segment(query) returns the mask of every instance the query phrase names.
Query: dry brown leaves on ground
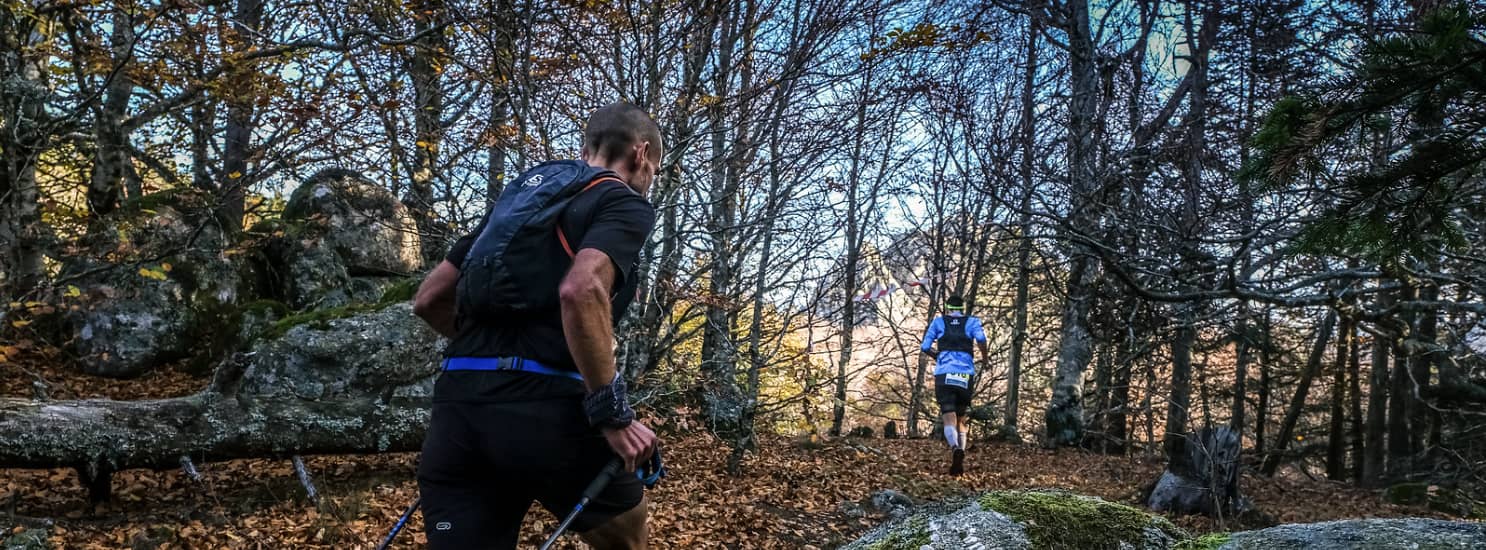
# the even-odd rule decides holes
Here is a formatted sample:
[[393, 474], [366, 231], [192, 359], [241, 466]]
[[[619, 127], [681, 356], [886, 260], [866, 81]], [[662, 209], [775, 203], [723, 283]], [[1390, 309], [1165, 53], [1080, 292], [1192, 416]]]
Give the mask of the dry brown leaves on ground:
[[[995, 443], [971, 450], [965, 477], [945, 476], [947, 453], [939, 443], [925, 440], [869, 440], [802, 445], [784, 438], [764, 438], [759, 451], [745, 458], [741, 477], [726, 475], [726, 448], [709, 435], [670, 436], [666, 455], [671, 475], [651, 492], [653, 547], [663, 549], [700, 548], [827, 548], [852, 540], [881, 518], [854, 518], [843, 511], [842, 503], [861, 501], [880, 488], [894, 488], [922, 500], [991, 489], [1058, 487], [1127, 503], [1161, 470], [1159, 460], [1098, 455], [1074, 450], [1049, 451], [1029, 446]], [[307, 462], [324, 497], [318, 506], [307, 501], [288, 460], [243, 460], [201, 465], [203, 481], [193, 481], [179, 471], [129, 471], [116, 474], [114, 501], [93, 510], [70, 470], [0, 470], [0, 502], [20, 516], [57, 520], [52, 542], [62, 548], [373, 548], [417, 494], [413, 479], [416, 454], [311, 458]], [[1305, 479], [1245, 477], [1245, 488], [1261, 509], [1284, 522], [1318, 521], [1348, 517], [1430, 515], [1427, 511], [1382, 504], [1375, 494], [1338, 484]], [[523, 547], [535, 547], [556, 525], [556, 518], [534, 506], [523, 531]], [[422, 548], [421, 520], [416, 514], [395, 547]], [[1198, 533], [1226, 529], [1206, 518], [1175, 518], [1179, 524]], [[565, 548], [577, 548], [573, 538]]]

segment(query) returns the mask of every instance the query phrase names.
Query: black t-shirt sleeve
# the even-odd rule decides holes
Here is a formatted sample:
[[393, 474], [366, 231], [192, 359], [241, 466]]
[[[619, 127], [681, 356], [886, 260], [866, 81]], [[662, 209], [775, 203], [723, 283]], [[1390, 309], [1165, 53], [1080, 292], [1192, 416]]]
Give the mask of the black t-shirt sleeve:
[[489, 220], [489, 212], [481, 219], [480, 224], [470, 233], [462, 237], [455, 242], [444, 259], [457, 267], [462, 266], [475, 240], [485, 227]]
[[655, 222], [655, 212], [653, 206], [643, 197], [623, 187], [616, 185], [603, 190], [592, 213], [591, 222], [583, 233], [582, 241], [575, 250], [594, 249], [606, 254], [615, 265], [619, 280], [615, 281], [615, 289], [622, 287], [629, 279]]

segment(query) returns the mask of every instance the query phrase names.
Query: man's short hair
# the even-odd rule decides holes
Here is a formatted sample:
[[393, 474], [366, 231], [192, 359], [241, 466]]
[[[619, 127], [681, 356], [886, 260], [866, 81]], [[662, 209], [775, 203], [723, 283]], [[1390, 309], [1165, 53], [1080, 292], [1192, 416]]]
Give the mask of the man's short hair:
[[619, 101], [596, 110], [590, 117], [585, 128], [583, 142], [583, 149], [601, 161], [610, 161], [627, 155], [633, 146], [646, 141], [650, 144], [648, 154], [652, 162], [659, 163], [662, 152], [662, 143], [658, 125], [645, 111], [630, 103]]
[[946, 299], [946, 304], [949, 309], [964, 309], [964, 299], [959, 295], [951, 295]]

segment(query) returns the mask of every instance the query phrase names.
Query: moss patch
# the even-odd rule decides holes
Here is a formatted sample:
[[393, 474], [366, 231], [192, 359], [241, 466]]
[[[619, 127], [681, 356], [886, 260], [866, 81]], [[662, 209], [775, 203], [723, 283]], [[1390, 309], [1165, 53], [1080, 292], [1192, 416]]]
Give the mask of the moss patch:
[[320, 330], [328, 329], [330, 321], [382, 310], [387, 304], [378, 304], [357, 304], [336, 308], [308, 311], [286, 316], [279, 320], [260, 337], [264, 339], [275, 339], [281, 337], [295, 326], [308, 325], [315, 329]]
[[1121, 541], [1141, 547], [1145, 528], [1156, 528], [1179, 540], [1186, 538], [1185, 534], [1168, 521], [1129, 506], [1081, 497], [1070, 493], [1053, 491], [999, 491], [986, 494], [979, 501], [983, 509], [993, 510], [1004, 514], [1024, 525], [1033, 548], [1038, 550], [1072, 548], [1096, 550], [1119, 548]]
[[1387, 488], [1384, 497], [1385, 501], [1398, 505], [1422, 505], [1429, 502], [1429, 487], [1427, 483], [1418, 482], [1396, 484]]
[[1216, 550], [1231, 540], [1231, 533], [1211, 533], [1195, 539], [1183, 541], [1176, 546], [1174, 550]]
[[897, 528], [893, 530], [884, 538], [868, 547], [868, 550], [917, 550], [923, 546], [931, 543], [931, 538], [928, 529], [928, 520], [920, 515], [911, 518]]
[[411, 301], [414, 297], [421, 282], [418, 278], [407, 278], [385, 288], [378, 303], [387, 304], [398, 303]]

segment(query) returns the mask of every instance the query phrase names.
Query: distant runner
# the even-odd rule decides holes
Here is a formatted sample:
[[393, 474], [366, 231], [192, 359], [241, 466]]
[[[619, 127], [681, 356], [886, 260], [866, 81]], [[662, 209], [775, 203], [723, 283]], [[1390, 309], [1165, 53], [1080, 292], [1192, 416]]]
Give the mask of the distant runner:
[[[975, 373], [972, 340], [978, 343], [982, 357], [988, 356], [987, 339], [979, 318], [964, 315], [964, 298], [953, 294], [946, 301], [947, 314], [937, 318], [929, 325], [921, 346], [923, 353], [935, 358], [935, 397], [941, 411], [945, 438], [952, 451], [951, 475], [962, 475], [967, 433], [967, 414], [971, 399], [971, 380]], [[936, 340], [940, 349], [936, 354], [934, 347]]]

